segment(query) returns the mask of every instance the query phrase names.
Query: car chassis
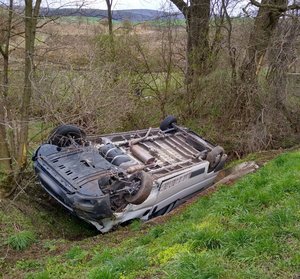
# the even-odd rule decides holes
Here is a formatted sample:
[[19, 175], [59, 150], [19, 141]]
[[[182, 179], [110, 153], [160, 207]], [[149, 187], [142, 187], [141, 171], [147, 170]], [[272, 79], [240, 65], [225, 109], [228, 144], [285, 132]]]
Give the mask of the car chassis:
[[227, 156], [222, 147], [213, 145], [189, 129], [177, 125], [174, 116], [169, 116], [161, 123], [160, 128], [151, 128], [144, 130], [116, 133], [98, 136], [86, 136], [85, 132], [76, 126], [68, 125], [62, 125], [53, 130], [47, 142], [43, 144], [37, 149], [33, 158], [35, 170], [43, 188], [53, 197], [71, 212], [86, 221], [94, 225], [99, 231], [104, 232], [111, 230], [114, 226], [137, 218], [145, 220], [167, 213], [195, 193], [213, 184], [217, 174], [223, 167]]

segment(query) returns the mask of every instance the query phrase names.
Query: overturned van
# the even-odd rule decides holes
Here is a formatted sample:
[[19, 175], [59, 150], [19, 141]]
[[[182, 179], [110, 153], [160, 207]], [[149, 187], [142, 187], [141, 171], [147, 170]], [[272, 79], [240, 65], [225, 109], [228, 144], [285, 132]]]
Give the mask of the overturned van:
[[107, 232], [117, 225], [137, 218], [145, 220], [167, 213], [191, 195], [213, 184], [217, 174], [223, 167], [227, 156], [222, 147], [213, 145], [189, 129], [177, 125], [175, 117], [169, 116], [161, 123], [160, 128], [155, 128], [96, 136], [87, 136], [83, 130], [73, 125], [62, 125], [53, 130], [46, 143], [42, 144], [36, 151], [33, 157], [35, 171], [44, 189], [53, 197], [71, 212], [93, 225], [102, 232]]

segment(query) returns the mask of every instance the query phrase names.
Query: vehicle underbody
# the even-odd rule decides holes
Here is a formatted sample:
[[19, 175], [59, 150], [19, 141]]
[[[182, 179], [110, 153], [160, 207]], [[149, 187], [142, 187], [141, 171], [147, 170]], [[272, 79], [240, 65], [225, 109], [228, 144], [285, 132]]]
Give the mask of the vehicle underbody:
[[50, 136], [48, 142], [39, 147], [33, 159], [36, 172], [43, 187], [47, 192], [77, 216], [96, 226], [102, 232], [109, 231], [113, 226], [135, 218], [148, 219], [168, 212], [184, 199], [190, 195], [212, 184], [217, 173], [223, 166], [226, 159], [226, 155], [221, 147], [216, 147], [188, 129], [176, 125], [174, 119], [169, 117], [169, 121], [162, 122], [161, 128], [155, 128], [97, 136], [86, 136], [82, 130], [74, 126], [68, 125], [59, 126]]

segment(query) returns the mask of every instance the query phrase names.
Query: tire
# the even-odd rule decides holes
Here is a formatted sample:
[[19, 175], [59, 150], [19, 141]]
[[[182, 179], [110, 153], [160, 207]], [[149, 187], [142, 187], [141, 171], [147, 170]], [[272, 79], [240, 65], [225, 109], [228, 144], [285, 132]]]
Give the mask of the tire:
[[150, 195], [153, 185], [153, 180], [151, 176], [147, 173], [143, 171], [141, 172], [134, 178], [140, 180], [140, 182], [141, 184], [139, 189], [135, 194], [131, 195], [128, 194], [124, 196], [125, 200], [130, 203], [136, 205], [143, 203], [148, 197]]
[[160, 125], [160, 129], [163, 131], [165, 131], [174, 127], [171, 125], [177, 123], [177, 119], [174, 116], [170, 115], [168, 116], [162, 121]]
[[55, 145], [59, 147], [63, 147], [70, 146], [74, 140], [77, 144], [82, 145], [86, 137], [86, 133], [81, 129], [78, 127], [71, 125], [61, 125], [57, 127], [51, 132], [49, 137], [47, 143]]
[[206, 159], [209, 163], [209, 167], [208, 171], [210, 172], [214, 170], [218, 165], [222, 159], [222, 157], [224, 153], [224, 149], [220, 146], [216, 146], [208, 153]]
[[224, 166], [227, 159], [227, 155], [225, 154], [223, 154], [220, 161], [216, 167], [214, 169], [215, 172], [220, 171], [222, 169], [223, 169]]

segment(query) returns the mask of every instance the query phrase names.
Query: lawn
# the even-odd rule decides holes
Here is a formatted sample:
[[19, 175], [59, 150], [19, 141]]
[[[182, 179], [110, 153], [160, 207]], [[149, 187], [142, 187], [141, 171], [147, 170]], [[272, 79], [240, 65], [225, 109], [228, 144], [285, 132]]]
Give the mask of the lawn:
[[26, 278], [88, 278], [92, 279], [103, 278], [289, 278], [296, 278], [300, 273], [300, 151], [282, 154], [268, 163], [254, 174], [249, 175], [232, 186], [222, 186], [214, 193], [200, 198], [177, 215], [162, 223], [144, 225], [137, 221], [132, 223], [126, 230], [121, 229], [122, 236], [115, 240], [115, 232], [71, 243], [67, 250], [59, 254], [43, 256], [34, 260], [28, 259], [19, 260], [11, 270], [7, 276], [19, 274]]

